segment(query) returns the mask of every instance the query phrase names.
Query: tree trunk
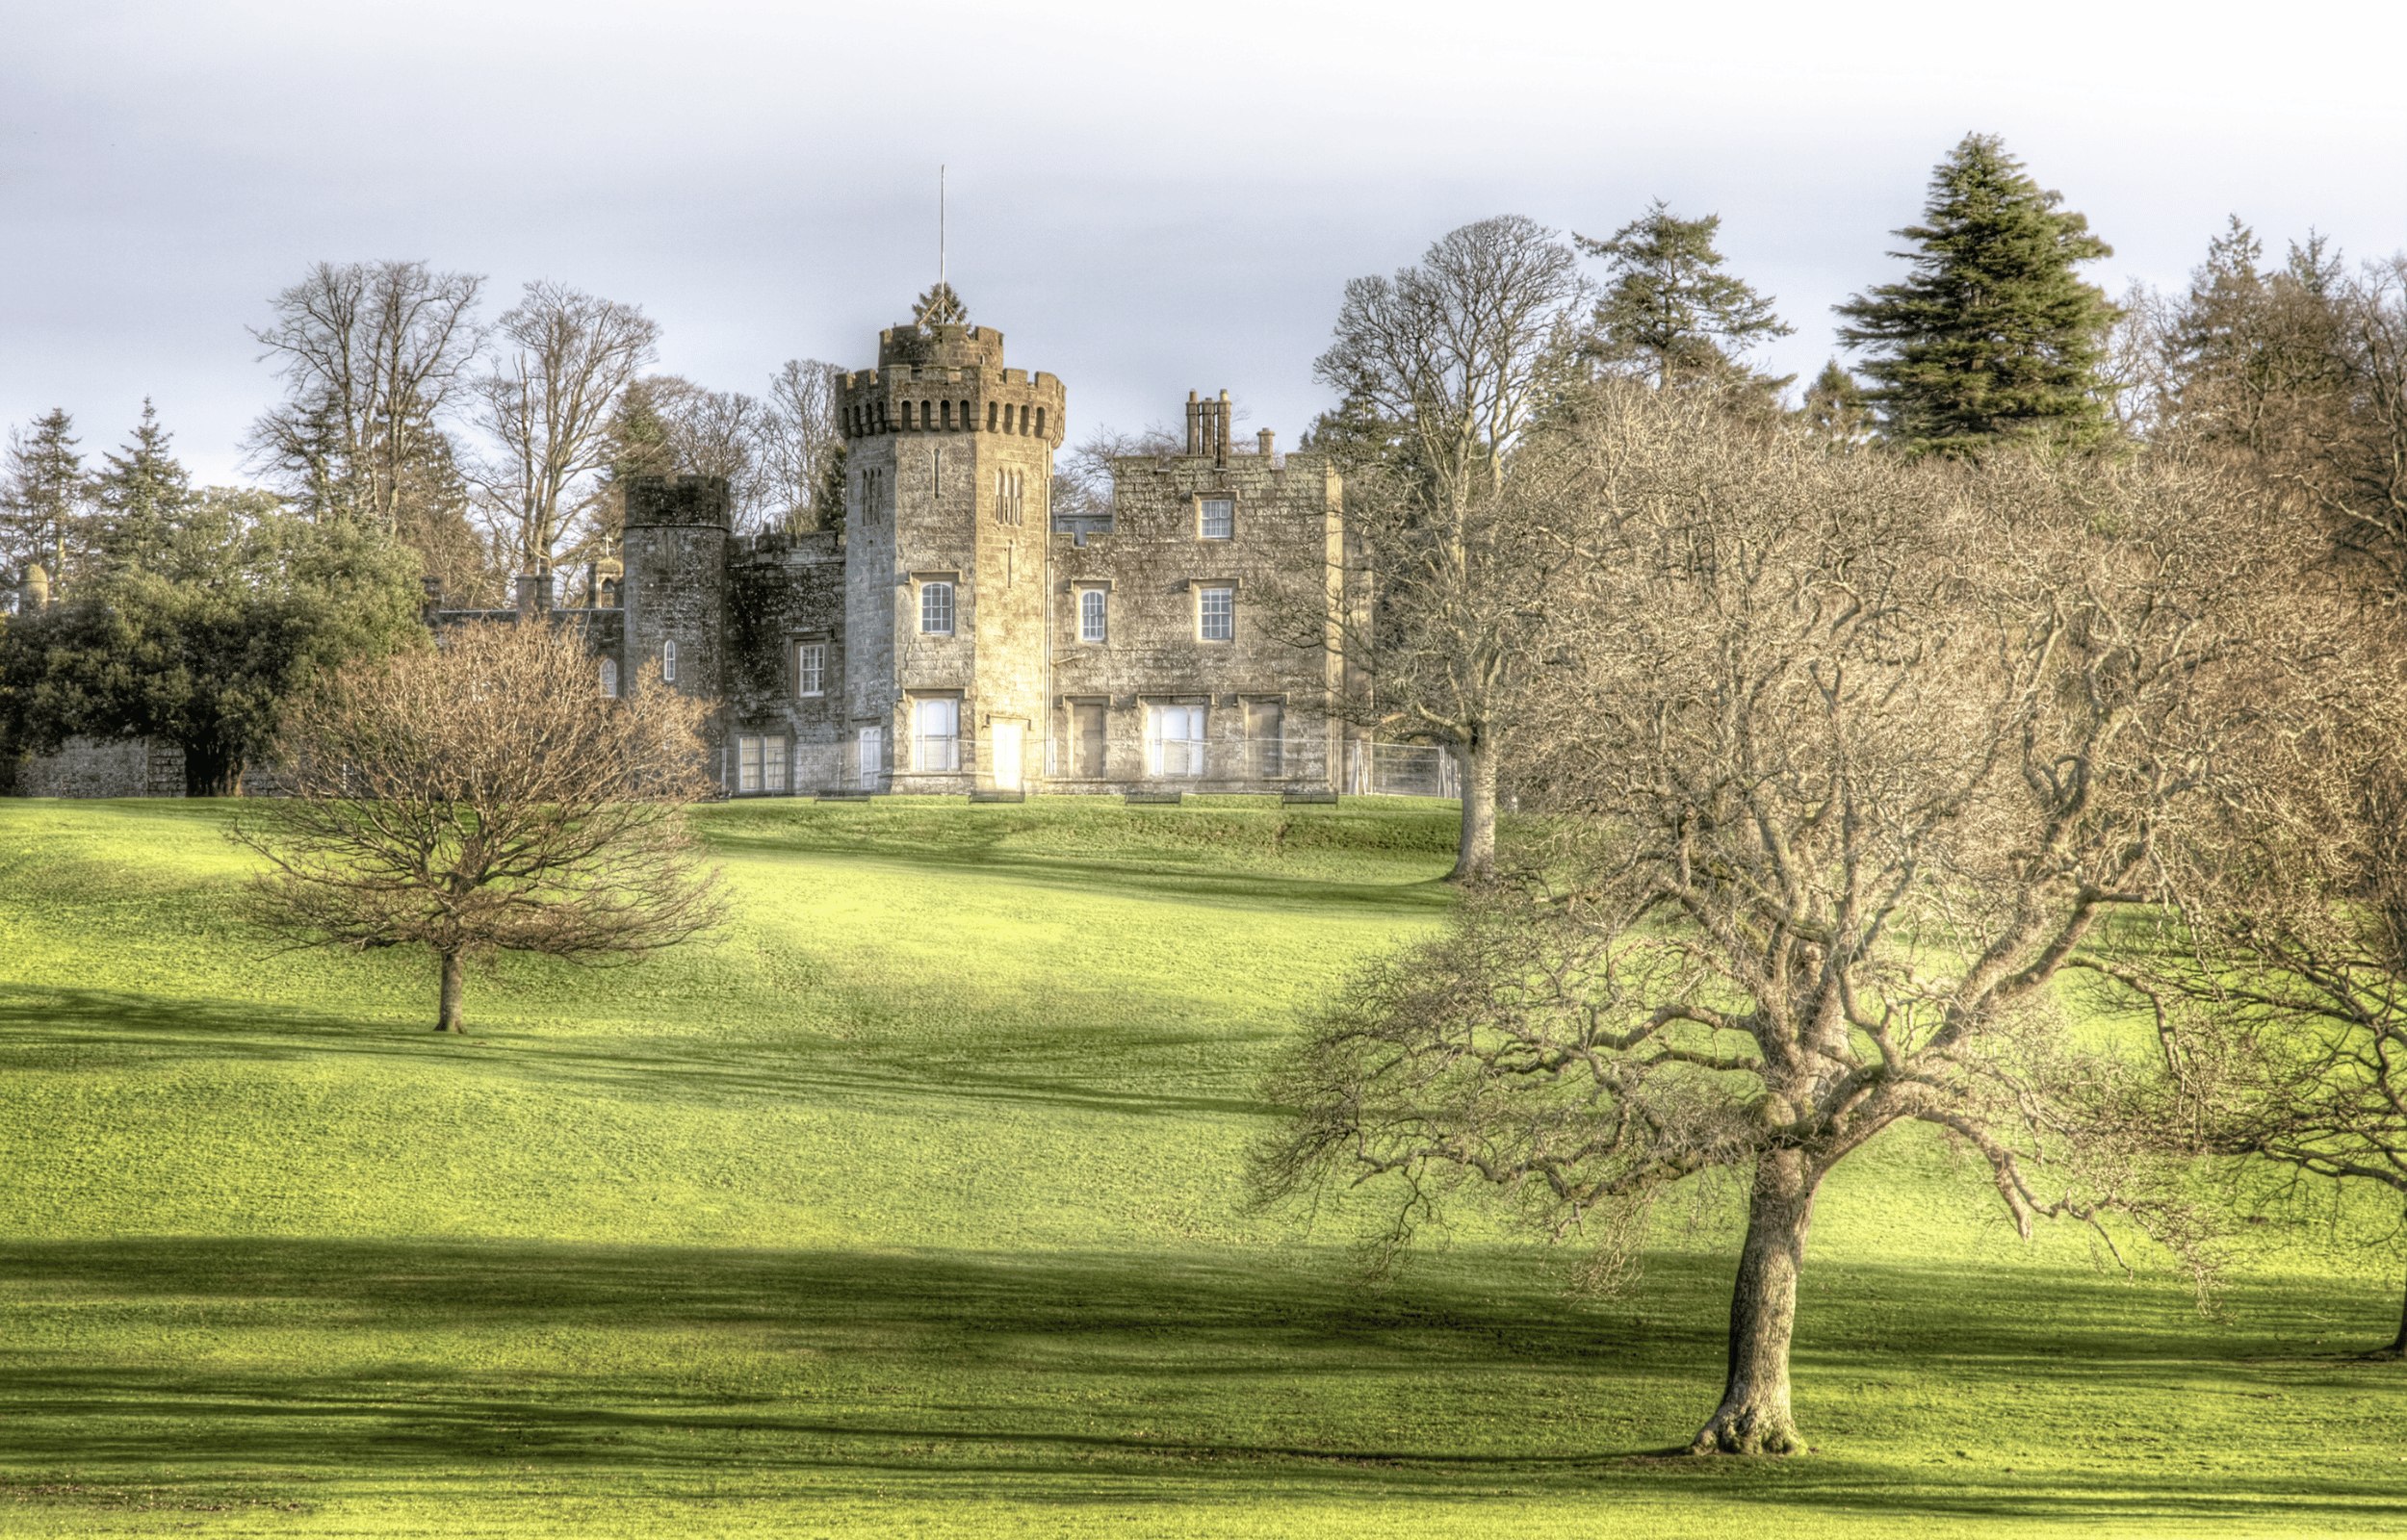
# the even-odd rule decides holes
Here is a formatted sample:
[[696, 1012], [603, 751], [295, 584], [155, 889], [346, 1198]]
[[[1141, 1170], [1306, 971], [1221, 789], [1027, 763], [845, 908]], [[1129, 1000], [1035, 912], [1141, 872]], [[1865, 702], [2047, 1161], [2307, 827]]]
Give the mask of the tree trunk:
[[1475, 734], [1469, 741], [1454, 746], [1458, 772], [1461, 816], [1457, 861], [1447, 880], [1463, 883], [1484, 881], [1494, 873], [1496, 768], [1494, 749], [1484, 736]]
[[462, 989], [462, 967], [460, 956], [455, 952], [447, 952], [440, 955], [440, 984], [438, 1032], [459, 1034], [465, 1031], [460, 1015], [460, 1005]]
[[239, 795], [241, 761], [229, 756], [187, 743], [184, 746], [186, 795], [196, 799]]
[[2397, 1333], [2384, 1356], [2407, 1359], [2407, 1298], [2403, 1298], [2401, 1323]]
[[1748, 1222], [1731, 1302], [1726, 1382], [1722, 1399], [1691, 1447], [1692, 1453], [1792, 1453], [1803, 1449], [1792, 1417], [1789, 1366], [1798, 1280], [1810, 1223], [1816, 1180], [1800, 1151], [1773, 1149], [1759, 1159], [1750, 1203]]

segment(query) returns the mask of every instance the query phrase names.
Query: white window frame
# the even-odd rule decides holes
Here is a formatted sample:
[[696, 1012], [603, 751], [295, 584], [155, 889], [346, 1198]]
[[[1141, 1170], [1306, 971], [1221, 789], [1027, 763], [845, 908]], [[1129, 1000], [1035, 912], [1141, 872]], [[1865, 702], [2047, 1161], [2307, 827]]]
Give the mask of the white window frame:
[[[1197, 591], [1197, 636], [1200, 641], [1215, 643], [1234, 642], [1235, 585], [1226, 583], [1199, 584]], [[1214, 630], [1215, 619], [1226, 626], [1217, 635]], [[1215, 598], [1223, 601], [1216, 615], [1214, 602]]]
[[782, 733], [738, 733], [736, 742], [737, 777], [734, 790], [739, 794], [786, 793], [790, 785], [790, 757], [787, 739]]
[[800, 698], [818, 698], [824, 695], [824, 681], [826, 644], [822, 642], [803, 642], [796, 645], [795, 657], [796, 695]]
[[618, 665], [615, 657], [606, 655], [600, 658], [598, 671], [600, 694], [607, 699], [619, 698], [620, 692]]
[[[957, 602], [956, 585], [950, 580], [930, 580], [921, 583], [919, 593], [919, 633], [927, 635], [951, 635], [956, 633], [957, 620]], [[931, 626], [931, 606], [941, 593], [944, 625], [940, 628]]]
[[1102, 644], [1108, 642], [1109, 627], [1109, 590], [1099, 586], [1082, 588], [1078, 592], [1078, 638], [1082, 643]]
[[[922, 772], [957, 772], [961, 767], [960, 698], [932, 696], [916, 698], [912, 702], [913, 768]], [[943, 726], [944, 732], [930, 732], [930, 726]]]
[[677, 643], [672, 639], [663, 641], [661, 648], [661, 671], [663, 682], [673, 684], [678, 680]]
[[[1204, 498], [1198, 500], [1198, 538], [1204, 540], [1234, 540], [1235, 500], [1224, 498]], [[1219, 510], [1218, 528], [1215, 528], [1215, 510]]]
[[1148, 775], [1167, 779], [1193, 779], [1204, 776], [1207, 752], [1208, 718], [1206, 706], [1194, 704], [1146, 703], [1146, 767]]

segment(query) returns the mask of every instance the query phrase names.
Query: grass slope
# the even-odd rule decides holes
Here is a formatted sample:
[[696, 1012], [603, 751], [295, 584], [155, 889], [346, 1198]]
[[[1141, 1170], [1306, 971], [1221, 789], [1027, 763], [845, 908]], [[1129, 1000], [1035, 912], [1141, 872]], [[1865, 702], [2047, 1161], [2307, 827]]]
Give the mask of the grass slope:
[[467, 1040], [431, 1036], [432, 968], [421, 959], [269, 955], [231, 903], [243, 867], [212, 805], [0, 803], [0, 1532], [37, 1534], [611, 1534], [1525, 1535], [2283, 1532], [2407, 1529], [2407, 1373], [2348, 1357], [2395, 1322], [2390, 1285], [2270, 1242], [2210, 1321], [2176, 1285], [2100, 1272], [2070, 1235], [2014, 1244], [1991, 1215], [1980, 1176], [1910, 1137], [1851, 1163], [1825, 1192], [1805, 1285], [1797, 1372], [1811, 1457], [1753, 1464], [1664, 1458], [1712, 1404], [1729, 1266], [1727, 1203], [1702, 1193], [1631, 1299], [1565, 1298], [1562, 1262], [1473, 1222], [1383, 1291], [1362, 1288], [1346, 1252], [1359, 1215], [1249, 1215], [1239, 1186], [1261, 1066], [1337, 970], [1435, 922], [1451, 818], [1432, 806], [1129, 808], [1040, 801], [1023, 807], [741, 805], [699, 815], [737, 894], [736, 921], [717, 939], [636, 967], [594, 972], [520, 962], [472, 985]]

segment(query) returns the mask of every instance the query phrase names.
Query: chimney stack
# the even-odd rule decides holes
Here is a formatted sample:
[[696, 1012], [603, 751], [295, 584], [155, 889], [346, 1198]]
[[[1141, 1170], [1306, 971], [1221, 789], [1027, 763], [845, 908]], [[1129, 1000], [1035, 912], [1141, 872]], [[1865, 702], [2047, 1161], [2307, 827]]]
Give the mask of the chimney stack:
[[534, 572], [521, 575], [516, 578], [516, 608], [522, 615], [531, 615], [549, 611], [552, 607], [552, 575], [548, 567], [539, 567]]
[[1268, 428], [1263, 428], [1256, 431], [1258, 453], [1263, 459], [1267, 460], [1273, 457], [1275, 436], [1274, 431]]

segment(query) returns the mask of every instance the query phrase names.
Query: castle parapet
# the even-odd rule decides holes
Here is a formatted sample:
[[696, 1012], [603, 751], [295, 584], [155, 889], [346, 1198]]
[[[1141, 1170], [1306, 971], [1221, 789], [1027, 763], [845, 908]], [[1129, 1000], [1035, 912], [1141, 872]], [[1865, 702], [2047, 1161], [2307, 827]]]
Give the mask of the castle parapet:
[[937, 324], [890, 327], [880, 334], [879, 368], [841, 374], [837, 382], [839, 425], [847, 440], [897, 434], [978, 432], [1035, 438], [1057, 449], [1065, 434], [1066, 391], [1056, 375], [1003, 367], [1001, 332], [990, 328]]
[[628, 526], [684, 526], [727, 528], [731, 526], [732, 500], [728, 479], [720, 475], [639, 475], [629, 478], [626, 490], [624, 524]]

